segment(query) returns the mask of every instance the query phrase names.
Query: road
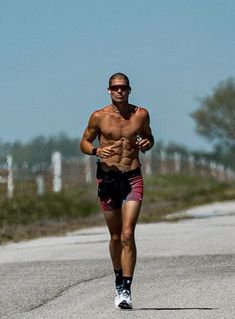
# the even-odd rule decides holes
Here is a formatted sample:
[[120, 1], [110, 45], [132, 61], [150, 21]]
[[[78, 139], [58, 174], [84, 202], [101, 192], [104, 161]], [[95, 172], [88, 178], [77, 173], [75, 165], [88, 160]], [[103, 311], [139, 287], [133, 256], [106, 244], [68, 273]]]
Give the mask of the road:
[[168, 222], [153, 224], [137, 224], [136, 234], [138, 253], [138, 258], [132, 290], [134, 309], [130, 311], [122, 311], [114, 309], [114, 278], [108, 252], [108, 245], [109, 237], [105, 227], [96, 227], [82, 230], [59, 237], [40, 238], [35, 240], [8, 244], [0, 247], [0, 319], [100, 319], [132, 318], [191, 319], [197, 318], [230, 319], [235, 319], [235, 201], [197, 207], [179, 214], [186, 216], [191, 216], [195, 218], [180, 221], [176, 223]]

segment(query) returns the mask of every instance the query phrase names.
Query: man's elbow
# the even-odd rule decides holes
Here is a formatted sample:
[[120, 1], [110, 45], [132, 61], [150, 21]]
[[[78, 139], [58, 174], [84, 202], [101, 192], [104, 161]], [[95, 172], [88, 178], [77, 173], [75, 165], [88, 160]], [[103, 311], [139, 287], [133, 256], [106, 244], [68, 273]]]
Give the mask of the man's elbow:
[[81, 152], [85, 153], [85, 142], [83, 138], [80, 142], [80, 148]]

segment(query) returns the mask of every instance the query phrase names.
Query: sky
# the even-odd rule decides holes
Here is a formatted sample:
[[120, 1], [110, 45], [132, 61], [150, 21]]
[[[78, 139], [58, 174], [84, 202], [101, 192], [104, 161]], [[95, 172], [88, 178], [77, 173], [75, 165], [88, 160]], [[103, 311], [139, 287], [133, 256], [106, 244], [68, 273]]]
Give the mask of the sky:
[[81, 137], [92, 112], [110, 103], [110, 97], [107, 92], [108, 80], [113, 73], [122, 72], [129, 76], [132, 88], [130, 103], [146, 107], [150, 114], [152, 130], [156, 140], [166, 143], [172, 141], [192, 149], [210, 150], [210, 144], [195, 132], [195, 122], [189, 115], [200, 106], [199, 99], [212, 94], [215, 87], [222, 81], [234, 75], [235, 65], [235, 0], [75, 0], [0, 0], [0, 103], [1, 115], [0, 136], [1, 142], [11, 142], [18, 140], [26, 142], [39, 135], [49, 136], [64, 132], [71, 137]]

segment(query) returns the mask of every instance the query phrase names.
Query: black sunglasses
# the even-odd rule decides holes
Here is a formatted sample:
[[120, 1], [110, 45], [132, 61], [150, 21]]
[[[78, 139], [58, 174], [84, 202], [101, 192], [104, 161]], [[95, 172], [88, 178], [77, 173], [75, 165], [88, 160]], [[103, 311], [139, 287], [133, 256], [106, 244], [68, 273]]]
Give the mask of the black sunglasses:
[[131, 88], [127, 85], [113, 85], [108, 88], [112, 91], [118, 91], [120, 89], [122, 91], [126, 91]]

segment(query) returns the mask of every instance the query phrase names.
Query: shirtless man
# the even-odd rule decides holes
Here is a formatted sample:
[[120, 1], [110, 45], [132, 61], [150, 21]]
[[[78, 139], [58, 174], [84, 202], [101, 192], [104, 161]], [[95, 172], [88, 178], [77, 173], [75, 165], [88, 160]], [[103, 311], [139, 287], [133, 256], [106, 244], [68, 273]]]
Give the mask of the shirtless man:
[[[136, 260], [136, 249], [134, 233], [136, 224], [140, 211], [143, 194], [143, 180], [140, 167], [139, 155], [139, 151], [145, 152], [152, 148], [154, 141], [150, 126], [150, 121], [148, 111], [144, 108], [129, 104], [128, 100], [131, 89], [128, 77], [122, 73], [116, 73], [110, 77], [108, 91], [111, 97], [112, 103], [94, 112], [90, 118], [80, 144], [81, 151], [87, 154], [98, 156], [97, 169], [98, 197], [99, 195], [100, 203], [110, 234], [110, 241], [109, 248], [115, 275], [116, 291], [115, 304], [116, 308], [123, 309], [132, 309], [131, 290], [131, 286]], [[93, 142], [98, 136], [99, 148], [94, 147]]]

